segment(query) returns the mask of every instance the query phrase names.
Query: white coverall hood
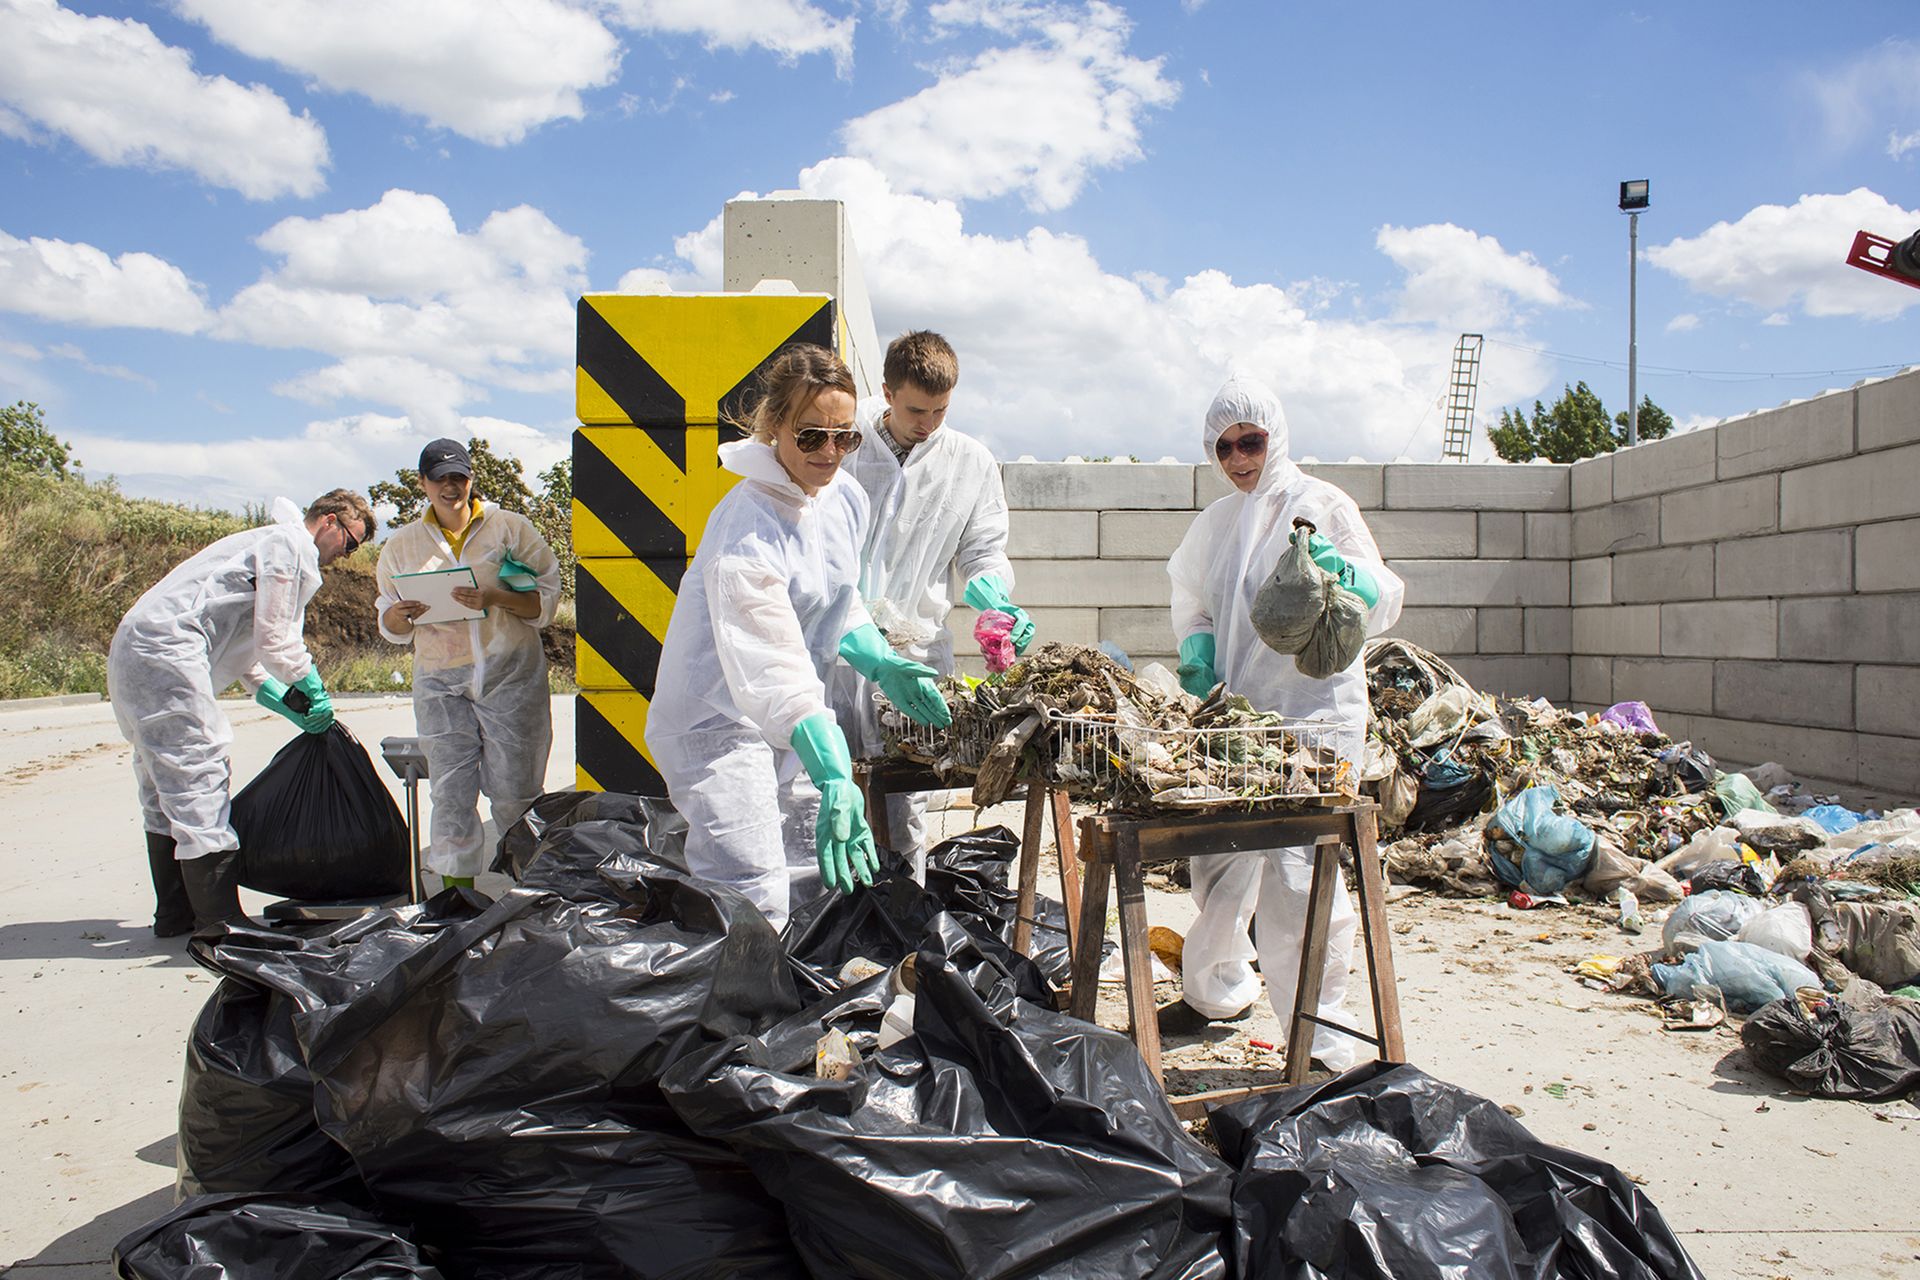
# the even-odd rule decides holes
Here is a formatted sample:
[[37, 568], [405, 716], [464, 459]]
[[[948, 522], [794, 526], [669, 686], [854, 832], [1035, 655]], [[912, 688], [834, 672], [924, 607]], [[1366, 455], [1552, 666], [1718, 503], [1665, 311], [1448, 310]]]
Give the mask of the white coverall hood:
[[1291, 480], [1299, 471], [1289, 457], [1290, 443], [1288, 423], [1277, 395], [1262, 382], [1245, 372], [1235, 371], [1221, 387], [1208, 409], [1203, 422], [1202, 437], [1203, 456], [1225, 477], [1225, 465], [1216, 452], [1217, 442], [1224, 433], [1237, 424], [1246, 423], [1260, 428], [1268, 433], [1267, 460], [1254, 492], [1263, 492]]

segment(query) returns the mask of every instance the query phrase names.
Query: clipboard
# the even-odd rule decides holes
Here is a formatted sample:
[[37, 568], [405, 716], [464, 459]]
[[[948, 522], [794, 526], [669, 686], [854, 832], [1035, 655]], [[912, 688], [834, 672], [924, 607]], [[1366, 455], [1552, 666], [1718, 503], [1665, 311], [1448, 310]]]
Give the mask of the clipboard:
[[403, 599], [429, 604], [429, 611], [413, 620], [415, 625], [476, 620], [487, 616], [485, 609], [470, 609], [453, 600], [451, 592], [456, 588], [478, 586], [471, 566], [461, 565], [443, 569], [392, 575], [392, 583]]

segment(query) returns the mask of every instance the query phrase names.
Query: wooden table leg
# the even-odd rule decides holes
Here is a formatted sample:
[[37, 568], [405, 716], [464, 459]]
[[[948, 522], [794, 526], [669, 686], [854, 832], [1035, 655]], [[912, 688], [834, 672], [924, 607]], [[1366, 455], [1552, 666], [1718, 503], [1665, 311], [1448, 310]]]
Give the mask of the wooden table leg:
[[1018, 894], [1012, 946], [1015, 951], [1024, 956], [1031, 956], [1033, 926], [1037, 905], [1037, 879], [1047, 809], [1046, 789], [1038, 783], [1028, 783], [1025, 811], [1024, 830], [1018, 861]]
[[1130, 831], [1121, 834], [1113, 853], [1119, 903], [1120, 931], [1131, 1035], [1157, 1081], [1162, 1078], [1160, 1042], [1154, 996], [1143, 881], [1138, 844]]
[[1069, 950], [1071, 954], [1079, 925], [1078, 917], [1082, 893], [1078, 853], [1074, 836], [1070, 797], [1064, 789], [1051, 789], [1049, 793], [1055, 837]]
[[1406, 1061], [1397, 990], [1397, 978], [1392, 953], [1391, 934], [1386, 916], [1384, 886], [1376, 841], [1376, 826], [1373, 812], [1367, 809], [1355, 815], [1355, 860], [1359, 889], [1361, 919], [1380, 1054], [1386, 1061], [1398, 1063]]
[[1312, 1042], [1317, 1024], [1301, 1015], [1318, 1014], [1320, 992], [1324, 975], [1326, 943], [1329, 930], [1334, 892], [1341, 882], [1337, 845], [1317, 844], [1313, 847], [1314, 869], [1292, 1018], [1289, 1026], [1285, 1067], [1287, 1083], [1294, 1084], [1305, 1083], [1309, 1073]]
[[1077, 942], [1071, 953], [1071, 997], [1068, 1011], [1072, 1017], [1089, 1022], [1094, 1020], [1097, 1009], [1101, 953], [1106, 933], [1105, 921], [1111, 872], [1110, 837], [1104, 840], [1096, 817], [1089, 816], [1082, 821], [1082, 845], [1087, 851]]
[[888, 815], [888, 793], [873, 772], [869, 771], [862, 787], [868, 825], [877, 848], [893, 848]]

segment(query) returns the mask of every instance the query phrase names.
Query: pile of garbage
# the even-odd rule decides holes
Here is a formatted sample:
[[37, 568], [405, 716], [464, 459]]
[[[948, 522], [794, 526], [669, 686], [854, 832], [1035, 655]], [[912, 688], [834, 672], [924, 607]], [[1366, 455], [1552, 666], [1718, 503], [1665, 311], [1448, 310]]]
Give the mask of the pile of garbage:
[[[1129, 1038], [1059, 1013], [1063, 948], [1043, 930], [1035, 960], [1010, 950], [1012, 833], [991, 827], [935, 848], [924, 888], [888, 866], [873, 887], [804, 904], [780, 934], [741, 895], [688, 873], [672, 814], [637, 797], [545, 797], [502, 847], [520, 882], [493, 903], [467, 889], [302, 934], [237, 923], [194, 938], [190, 953], [220, 980], [192, 1032], [181, 1104], [179, 1206], [116, 1246], [116, 1274], [148, 1280], [314, 1276], [585, 1280], [620, 1277], [1181, 1277], [1464, 1274], [1496, 1254], [1513, 1276], [1698, 1276], [1642, 1195], [1611, 1166], [1537, 1143], [1497, 1108], [1403, 1067], [1370, 1066], [1319, 1086], [1252, 1098], [1215, 1118], [1216, 1151], [1187, 1132]], [[1381, 1222], [1430, 1224], [1421, 1232], [1335, 1230], [1344, 1215], [1362, 1211]]]

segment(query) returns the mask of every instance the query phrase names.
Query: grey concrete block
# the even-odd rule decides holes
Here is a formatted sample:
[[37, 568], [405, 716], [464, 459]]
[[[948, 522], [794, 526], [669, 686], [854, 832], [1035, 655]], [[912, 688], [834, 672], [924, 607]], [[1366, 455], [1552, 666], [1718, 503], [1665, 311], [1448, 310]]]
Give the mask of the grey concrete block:
[[1147, 572], [1139, 562], [1070, 560], [1026, 560], [1016, 565], [1017, 587], [1016, 601], [1029, 610], [1039, 606], [1104, 607], [1170, 607], [1171, 583], [1165, 572]]
[[1613, 602], [1611, 582], [1613, 562], [1611, 556], [1572, 561], [1570, 571], [1571, 603], [1576, 606], [1605, 605]]
[[1569, 508], [1568, 467], [1556, 464], [1397, 464], [1385, 470], [1385, 504], [1389, 509], [1562, 511]]
[[1571, 557], [1571, 513], [1525, 513], [1525, 555], [1529, 558], [1565, 559]]
[[1569, 603], [1569, 573], [1565, 562], [1512, 560], [1500, 561], [1398, 560], [1393, 567], [1406, 584], [1406, 603], [1419, 605], [1536, 606], [1560, 606]]
[[1525, 610], [1523, 634], [1524, 651], [1529, 654], [1566, 654], [1571, 652], [1571, 634], [1572, 612], [1570, 608], [1529, 608]]
[[1098, 514], [1099, 554], [1103, 559], [1146, 559], [1167, 562], [1198, 514], [1190, 511], [1109, 511]]
[[1572, 554], [1579, 557], [1589, 557], [1658, 546], [1660, 542], [1660, 498], [1648, 497], [1626, 502], [1572, 512]]
[[1775, 532], [1778, 527], [1778, 475], [1765, 475], [1662, 495], [1660, 499], [1660, 534], [1664, 546]]
[[1193, 505], [1197, 509], [1203, 509], [1215, 501], [1235, 491], [1234, 487], [1225, 477], [1219, 468], [1210, 462], [1193, 468], [1195, 496]]
[[1660, 605], [1661, 654], [1671, 657], [1759, 658], [1770, 659], [1781, 656], [1777, 642], [1780, 607], [1775, 602], [1734, 600], [1668, 604]]
[[1517, 512], [1490, 512], [1479, 515], [1479, 556], [1483, 558], [1522, 558], [1526, 556], [1525, 528], [1525, 514]]
[[1479, 691], [1518, 697], [1545, 697], [1556, 703], [1566, 702], [1569, 692], [1569, 659], [1561, 656], [1460, 656], [1448, 661]]
[[[1385, 466], [1376, 464], [1338, 463], [1313, 463], [1301, 465], [1303, 471], [1340, 489], [1351, 497], [1363, 511], [1379, 510], [1385, 506]], [[1217, 468], [1208, 468], [1218, 475]]]
[[1855, 395], [1843, 390], [1719, 425], [1714, 431], [1718, 441], [1718, 475], [1722, 481], [1761, 473], [1785, 471], [1808, 463], [1847, 456], [1855, 451]]
[[1920, 593], [1791, 599], [1779, 602], [1780, 658], [1882, 664], [1920, 664]]
[[1857, 780], [1860, 751], [1856, 735], [1850, 732], [1698, 715], [1691, 720], [1689, 737], [1723, 764], [1750, 766], [1774, 760], [1798, 776], [1850, 783]]
[[1788, 472], [1780, 476], [1780, 527], [1785, 530], [1842, 526], [1920, 515], [1920, 445], [1909, 445]]
[[1576, 654], [1621, 655], [1658, 655], [1661, 651], [1659, 605], [1614, 605], [1610, 606], [1578, 607], [1571, 610], [1571, 651]]
[[1655, 658], [1621, 658], [1615, 661], [1612, 683], [1616, 701], [1636, 700], [1645, 702], [1658, 711], [1694, 714], [1711, 714], [1713, 709], [1714, 663], [1707, 660], [1682, 660]]
[[1477, 516], [1471, 512], [1378, 511], [1369, 514], [1365, 520], [1384, 557], [1418, 559], [1473, 558], [1478, 551]]
[[1858, 448], [1865, 451], [1920, 441], [1920, 372], [1911, 372], [1858, 387]]
[[1483, 608], [1478, 611], [1478, 651], [1483, 654], [1516, 654], [1524, 652], [1523, 610], [1518, 608]]
[[1130, 464], [1110, 463], [1010, 462], [1003, 465], [1002, 472], [1008, 505], [1014, 509], [1090, 509], [1100, 511], [1127, 509], [1191, 509], [1194, 498], [1194, 467], [1184, 464]]
[[1855, 725], [1860, 732], [1920, 738], [1920, 667], [1896, 667], [1863, 665], [1856, 668], [1855, 692], [1856, 696]]
[[1099, 638], [1115, 643], [1130, 655], [1137, 653], [1165, 653], [1177, 650], [1177, 642], [1173, 636], [1170, 611], [1166, 609], [1108, 608], [1099, 611]]
[[1843, 729], [1854, 728], [1854, 669], [1846, 664], [1734, 661], [1715, 662], [1713, 713], [1723, 719], [1763, 721]]
[[1853, 531], [1855, 544], [1854, 587], [1861, 591], [1892, 591], [1920, 589], [1920, 519], [1879, 523], [1862, 526]]
[[1620, 603], [1710, 599], [1715, 595], [1715, 548], [1709, 544], [1694, 545], [1623, 554], [1613, 557], [1612, 592], [1614, 601]]
[[1613, 460], [1611, 455], [1601, 455], [1572, 464], [1570, 468], [1570, 500], [1572, 509], [1576, 511], [1609, 504], [1613, 501]]
[[1901, 737], [1885, 737], [1862, 734], [1858, 738], [1858, 781], [1861, 785], [1882, 789], [1908, 801], [1920, 796], [1920, 739]]
[[1092, 558], [1101, 554], [1099, 545], [1100, 513], [1091, 511], [1058, 511], [1010, 510], [1009, 556], [1013, 558]]
[[[1854, 577], [1853, 533], [1849, 529], [1734, 539], [1717, 544], [1714, 595], [1724, 598], [1827, 594], [1852, 590]], [[1910, 545], [1906, 559], [1913, 560], [1920, 543]]]
[[1614, 701], [1612, 694], [1613, 684], [1612, 672], [1614, 659], [1600, 656], [1574, 656], [1569, 660], [1570, 682], [1570, 697], [1573, 702], [1605, 707]]
[[1403, 609], [1395, 624], [1385, 634], [1405, 639], [1442, 656], [1475, 653], [1478, 645], [1476, 609], [1463, 607], [1447, 608], [1408, 607]]
[[1717, 446], [1715, 430], [1708, 429], [1645, 443], [1613, 454], [1613, 499], [1619, 501], [1714, 482], [1717, 478]]

